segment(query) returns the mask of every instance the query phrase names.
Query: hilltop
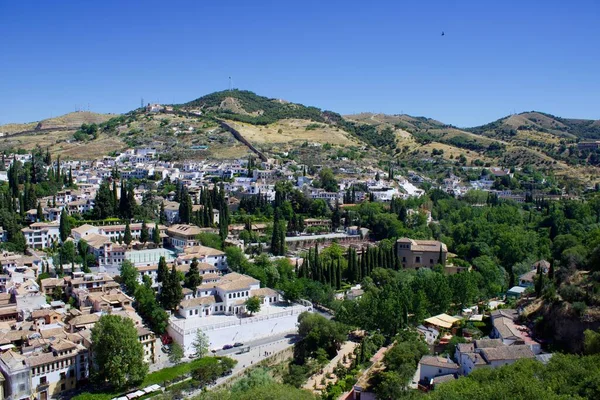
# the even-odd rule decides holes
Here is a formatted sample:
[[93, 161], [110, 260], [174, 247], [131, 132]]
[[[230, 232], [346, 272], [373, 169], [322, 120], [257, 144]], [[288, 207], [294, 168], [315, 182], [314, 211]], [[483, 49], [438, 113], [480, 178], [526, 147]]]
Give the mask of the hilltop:
[[[600, 121], [563, 118], [536, 111], [507, 116], [485, 125], [464, 129], [433, 119], [402, 114], [394, 115], [364, 113], [343, 116], [335, 112], [284, 100], [266, 97], [246, 90], [229, 90], [208, 94], [186, 103], [174, 105], [157, 113], [148, 108], [140, 108], [120, 116], [79, 112], [28, 124], [8, 124], [0, 127], [4, 137], [0, 141], [0, 149], [30, 149], [38, 145], [73, 158], [87, 158], [129, 147], [153, 145], [167, 151], [173, 159], [196, 158], [235, 158], [248, 156], [252, 147], [259, 151], [269, 153], [293, 152], [311, 163], [322, 163], [344, 159], [376, 162], [395, 159], [399, 162], [414, 162], [425, 159], [443, 161], [446, 166], [529, 166], [588, 184], [597, 181], [600, 158], [589, 152], [577, 151], [578, 140], [600, 138]], [[92, 135], [77, 134], [83, 125], [97, 124], [98, 131]], [[231, 130], [237, 131], [246, 143], [231, 135]]]
[[559, 117], [536, 111], [532, 111], [511, 115], [485, 125], [465, 129], [471, 132], [491, 137], [510, 138], [518, 135], [520, 131], [526, 131], [540, 133], [558, 138], [577, 139], [600, 139], [600, 120], [572, 119]]

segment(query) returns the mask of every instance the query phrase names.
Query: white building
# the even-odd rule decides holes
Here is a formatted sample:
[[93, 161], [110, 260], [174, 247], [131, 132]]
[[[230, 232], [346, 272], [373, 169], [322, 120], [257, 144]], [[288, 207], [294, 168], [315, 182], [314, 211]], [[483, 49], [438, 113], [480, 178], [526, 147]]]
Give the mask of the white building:
[[[281, 302], [281, 294], [269, 288], [260, 288], [260, 282], [252, 277], [235, 273], [231, 273], [220, 277], [213, 278], [211, 283], [204, 283], [197, 288], [195, 292], [191, 291], [186, 294], [186, 298], [181, 302], [176, 315], [171, 317], [168, 328], [169, 335], [184, 348], [186, 355], [194, 352], [193, 344], [195, 340], [196, 332], [200, 329], [209, 337], [211, 349], [217, 349], [227, 344], [247, 341], [279, 334], [285, 332], [293, 332], [297, 330], [296, 326], [298, 315], [304, 311], [312, 311], [312, 306], [308, 303], [301, 305], [289, 305]], [[258, 297], [261, 302], [261, 310], [254, 315], [249, 315], [246, 311], [245, 302], [252, 297]]]
[[53, 242], [60, 242], [59, 224], [58, 220], [47, 223], [39, 222], [31, 224], [30, 226], [22, 229], [27, 245], [30, 247], [38, 249], [44, 249], [51, 246]]

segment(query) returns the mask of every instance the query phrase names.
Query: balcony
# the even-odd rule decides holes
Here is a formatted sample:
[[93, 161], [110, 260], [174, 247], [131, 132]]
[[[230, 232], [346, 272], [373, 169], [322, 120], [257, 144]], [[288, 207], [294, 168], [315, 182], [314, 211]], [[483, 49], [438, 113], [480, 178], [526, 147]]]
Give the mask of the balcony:
[[36, 390], [38, 392], [42, 392], [48, 389], [49, 387], [49, 382], [44, 382], [46, 383], [41, 383], [37, 385]]

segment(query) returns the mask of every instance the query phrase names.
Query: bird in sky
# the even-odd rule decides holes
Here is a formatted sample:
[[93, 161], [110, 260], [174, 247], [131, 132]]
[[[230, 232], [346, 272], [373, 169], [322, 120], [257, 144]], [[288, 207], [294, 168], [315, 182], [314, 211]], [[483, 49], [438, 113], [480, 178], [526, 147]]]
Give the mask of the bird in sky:
[[445, 36], [445, 32], [443, 31], [442, 30], [441, 36]]

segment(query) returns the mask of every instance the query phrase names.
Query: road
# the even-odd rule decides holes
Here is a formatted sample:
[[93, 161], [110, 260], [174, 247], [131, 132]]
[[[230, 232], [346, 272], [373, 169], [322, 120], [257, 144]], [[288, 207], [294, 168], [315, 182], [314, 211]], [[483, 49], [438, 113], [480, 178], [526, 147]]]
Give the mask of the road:
[[[260, 339], [252, 342], [244, 343], [243, 347], [226, 350], [217, 351], [214, 355], [229, 357], [238, 361], [232, 372], [234, 374], [238, 373], [263, 360], [269, 356], [294, 345], [300, 339], [294, 332], [287, 332], [267, 338]], [[250, 351], [245, 353], [239, 354], [241, 350], [250, 347]], [[227, 377], [217, 380], [217, 386], [228, 378]]]

